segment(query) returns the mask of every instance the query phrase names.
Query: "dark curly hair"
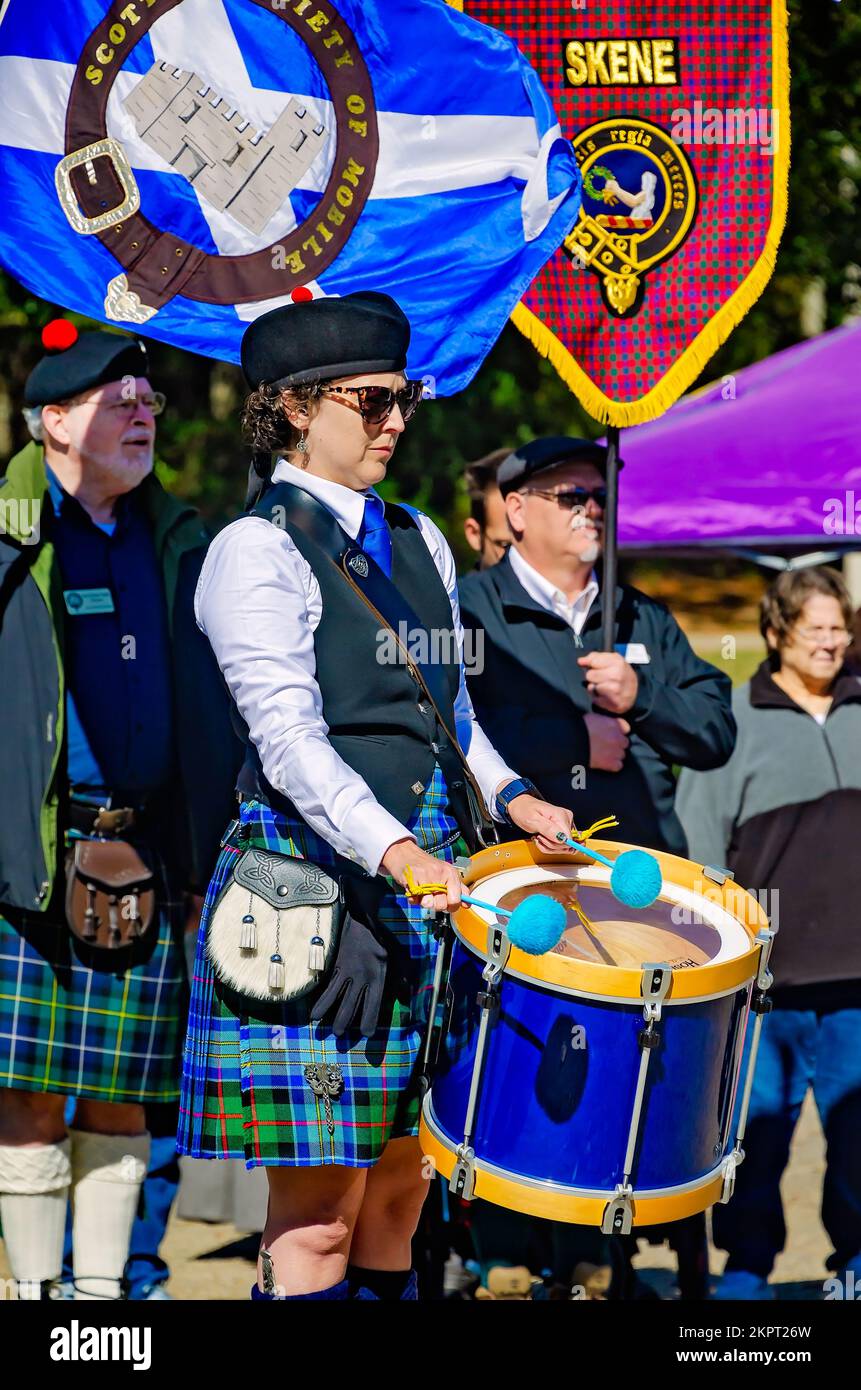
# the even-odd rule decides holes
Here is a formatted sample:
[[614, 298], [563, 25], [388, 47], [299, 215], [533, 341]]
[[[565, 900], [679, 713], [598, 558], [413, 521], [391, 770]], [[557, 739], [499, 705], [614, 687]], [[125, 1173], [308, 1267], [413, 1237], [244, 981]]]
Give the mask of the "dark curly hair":
[[322, 382], [310, 382], [287, 387], [264, 384], [249, 394], [243, 405], [241, 421], [243, 433], [255, 454], [262, 454], [295, 450], [301, 432], [291, 423], [286, 410], [304, 406], [308, 407], [320, 397]]

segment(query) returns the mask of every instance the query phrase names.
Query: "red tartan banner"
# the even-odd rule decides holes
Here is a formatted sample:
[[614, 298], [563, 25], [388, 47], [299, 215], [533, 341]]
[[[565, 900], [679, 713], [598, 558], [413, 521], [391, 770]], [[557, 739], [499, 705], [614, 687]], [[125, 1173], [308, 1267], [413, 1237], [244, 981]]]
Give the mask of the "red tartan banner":
[[538, 71], [554, 103], [564, 132], [573, 142], [584, 179], [583, 205], [574, 231], [539, 274], [513, 315], [516, 324], [551, 361], [586, 408], [601, 422], [624, 426], [655, 418], [679, 397], [761, 293], [772, 271], [785, 219], [789, 155], [788, 62], [785, 0], [691, 0], [674, 3], [578, 2], [570, 0], [466, 0], [457, 7], [512, 36]]

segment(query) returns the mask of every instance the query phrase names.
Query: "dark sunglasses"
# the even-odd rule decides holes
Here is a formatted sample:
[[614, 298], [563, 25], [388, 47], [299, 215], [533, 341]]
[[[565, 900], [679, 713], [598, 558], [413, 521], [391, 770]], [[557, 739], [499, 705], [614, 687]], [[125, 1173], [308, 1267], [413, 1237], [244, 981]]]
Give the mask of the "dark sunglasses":
[[533, 493], [554, 501], [565, 510], [584, 509], [590, 499], [594, 500], [598, 507], [603, 510], [606, 506], [607, 490], [604, 486], [591, 489], [580, 487], [554, 492], [537, 489], [530, 489]]
[[378, 385], [370, 385], [354, 387], [346, 386], [335, 386], [322, 389], [328, 393], [335, 395], [347, 393], [358, 396], [358, 409], [364, 421], [371, 424], [380, 424], [389, 417], [397, 404], [406, 423], [411, 419], [423, 397], [423, 383], [419, 381], [408, 381], [404, 387], [397, 391]]

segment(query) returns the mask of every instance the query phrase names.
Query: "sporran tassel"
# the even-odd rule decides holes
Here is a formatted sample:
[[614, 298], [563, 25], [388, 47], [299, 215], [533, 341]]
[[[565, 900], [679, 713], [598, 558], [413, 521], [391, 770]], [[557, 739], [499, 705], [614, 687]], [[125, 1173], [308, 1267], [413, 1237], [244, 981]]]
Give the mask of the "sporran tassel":
[[325, 943], [322, 937], [315, 935], [310, 942], [309, 967], [310, 971], [321, 975], [325, 969]]
[[257, 947], [257, 939], [256, 922], [254, 917], [250, 912], [242, 917], [242, 925], [240, 939], [240, 949], [252, 952], [256, 951]]
[[97, 936], [97, 930], [99, 923], [99, 919], [95, 911], [96, 891], [94, 884], [87, 883], [86, 887], [87, 895], [87, 905], [84, 915], [85, 920], [84, 933], [87, 940], [95, 940]]
[[273, 992], [279, 992], [283, 990], [285, 981], [285, 972], [282, 957], [276, 953], [270, 957], [270, 963], [268, 977], [268, 987]]
[[119, 946], [121, 939], [118, 911], [118, 898], [114, 894], [108, 897], [109, 909], [109, 946], [114, 947]]

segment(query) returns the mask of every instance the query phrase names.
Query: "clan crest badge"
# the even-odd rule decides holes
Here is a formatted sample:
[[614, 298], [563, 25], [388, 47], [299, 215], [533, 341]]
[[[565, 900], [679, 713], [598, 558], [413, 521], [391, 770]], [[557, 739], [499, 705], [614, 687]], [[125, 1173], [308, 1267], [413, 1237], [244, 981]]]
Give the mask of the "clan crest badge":
[[600, 276], [602, 297], [609, 312], [621, 318], [634, 316], [641, 307], [646, 290], [645, 271], [672, 256], [681, 245], [694, 222], [697, 209], [697, 189], [693, 169], [683, 150], [660, 128], [636, 117], [601, 121], [580, 133], [573, 142], [583, 178], [583, 199], [577, 224], [564, 244], [571, 257]]

